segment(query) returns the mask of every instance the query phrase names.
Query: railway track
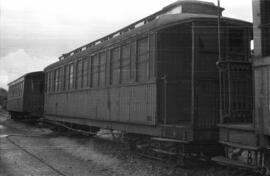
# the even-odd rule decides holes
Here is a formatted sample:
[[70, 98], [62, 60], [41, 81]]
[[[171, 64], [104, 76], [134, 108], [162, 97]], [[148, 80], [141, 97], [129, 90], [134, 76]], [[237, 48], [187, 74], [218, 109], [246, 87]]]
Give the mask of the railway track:
[[[30, 156], [36, 160], [49, 168], [58, 175], [63, 176], [68, 176], [41, 158], [37, 155], [31, 152], [27, 149], [16, 142], [16, 140], [12, 139], [13, 137], [32, 138], [43, 138], [45, 137], [44, 134], [33, 134], [33, 131], [26, 130], [21, 129], [19, 130], [26, 134], [20, 134], [16, 132], [14, 133], [9, 133], [1, 135], [1, 138], [5, 138], [8, 142], [12, 144], [21, 150], [25, 153]], [[9, 114], [6, 112], [2, 112], [4, 111], [0, 112], [0, 116], [5, 118], [9, 118]], [[16, 130], [18, 129], [11, 125], [5, 123], [5, 127], [6, 126], [11, 129]], [[22, 120], [21, 122], [26, 123], [38, 123], [38, 121], [33, 122], [33, 121], [26, 120]]]
[[13, 135], [8, 135], [4, 138], [8, 139], [6, 140], [11, 143], [27, 154], [30, 155], [30, 156], [38, 161], [52, 170], [57, 174], [61, 176], [68, 176], [59, 170], [60, 169], [55, 168], [55, 167], [44, 160], [37, 155], [31, 152], [24, 147], [23, 147], [16, 142], [16, 141], [11, 138], [14, 137], [31, 137], [40, 138], [43, 136], [39, 135], [29, 135], [15, 134], [11, 134]]
[[[137, 145], [134, 151], [135, 155], [145, 158], [158, 161], [169, 165], [177, 169], [177, 168], [196, 169], [204, 167], [213, 167], [218, 170], [228, 170], [229, 174], [233, 176], [262, 176], [262, 174], [256, 173], [251, 171], [240, 169], [228, 167], [215, 165], [214, 163], [209, 162], [200, 160], [199, 163], [195, 160], [190, 160], [188, 164], [192, 163], [192, 165], [182, 165], [176, 160], [178, 159], [176, 154], [172, 152], [167, 152], [163, 150], [155, 148], [156, 149], [152, 149], [147, 147], [142, 144], [138, 144], [140, 145]], [[11, 138], [14, 137], [31, 137], [40, 138], [45, 136], [43, 135], [27, 135], [15, 134], [11, 134], [6, 137], [9, 142], [16, 146], [29, 155], [48, 167], [53, 170], [57, 174], [62, 176], [66, 176], [65, 174], [41, 158], [17, 143], [16, 142], [16, 141]], [[85, 131], [76, 129], [72, 129], [72, 128], [65, 125], [60, 125], [60, 128], [56, 128], [61, 131], [61, 130], [65, 129], [73, 133], [86, 136], [93, 136], [93, 133], [89, 133]], [[115, 135], [119, 137], [117, 140], [119, 143], [119, 141], [123, 142], [124, 140], [122, 139], [123, 135]], [[51, 124], [45, 124], [48, 128], [52, 128], [56, 129], [53, 124], [53, 126], [48, 126]], [[100, 134], [94, 137], [101, 138], [102, 134]], [[24, 123], [28, 123], [30, 121], [25, 120]], [[105, 134], [113, 134], [109, 132], [107, 133], [102, 133]], [[40, 121], [35, 122], [39, 124]], [[197, 162], [196, 164], [194, 163]]]

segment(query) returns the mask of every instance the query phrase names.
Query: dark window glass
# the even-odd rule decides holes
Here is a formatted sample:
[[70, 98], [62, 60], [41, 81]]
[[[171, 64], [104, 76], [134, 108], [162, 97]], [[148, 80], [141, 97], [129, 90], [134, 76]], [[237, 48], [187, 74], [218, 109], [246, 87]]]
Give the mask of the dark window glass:
[[50, 84], [50, 79], [49, 72], [47, 72], [46, 75], [46, 88], [47, 90], [45, 91], [49, 92]]
[[217, 29], [213, 27], [208, 26], [206, 27], [200, 27], [199, 30], [200, 35], [199, 36], [199, 48], [201, 51], [205, 51], [218, 52], [218, 44]]
[[72, 64], [70, 64], [69, 69], [69, 89], [75, 88], [74, 87], [74, 65]]
[[68, 90], [69, 88], [69, 75], [70, 77], [69, 72], [69, 65], [65, 65], [65, 90]]
[[56, 69], [55, 72], [55, 92], [58, 92], [59, 90], [59, 69]]
[[50, 92], [53, 92], [54, 90], [54, 85], [55, 87], [54, 80], [54, 71], [50, 71], [51, 78], [50, 83], [51, 81], [51, 85]]
[[99, 55], [100, 57], [100, 63], [99, 74], [100, 78], [98, 79], [100, 79], [99, 84], [100, 82], [100, 86], [105, 86], [105, 80], [106, 82], [105, 78], [106, 72], [105, 74], [106, 68], [106, 53], [104, 52]]
[[92, 57], [92, 82], [93, 80], [92, 85], [93, 87], [97, 87], [99, 84], [99, 55], [96, 55]]
[[137, 77], [137, 81], [146, 81], [148, 78], [148, 69], [149, 65], [148, 48], [148, 40], [147, 38], [143, 38], [145, 39], [138, 40], [137, 45]]
[[241, 29], [234, 28], [236, 29], [231, 28], [233, 29], [229, 29], [229, 51], [235, 53], [240, 53], [238, 52], [243, 53], [244, 51], [244, 31]]
[[131, 64], [130, 63], [130, 45], [128, 44], [121, 47], [121, 70], [120, 68], [121, 72], [120, 74], [121, 76], [121, 83], [125, 83], [129, 81], [130, 79]]
[[80, 60], [79, 62], [78, 60], [77, 67], [77, 77], [76, 75], [77, 79], [76, 78], [77, 82], [77, 88], [82, 88], [83, 82], [82, 84], [83, 78], [82, 70], [83, 72], [82, 68], [83, 70], [82, 60]]
[[[31, 84], [32, 82], [32, 91], [34, 94], [38, 94], [42, 93], [43, 89], [42, 91], [42, 85], [41, 81], [37, 80], [32, 80]], [[22, 91], [21, 87], [20, 86], [20, 91]]]
[[89, 67], [89, 59], [84, 59], [83, 62], [83, 87], [87, 87], [89, 85], [88, 83], [89, 77], [88, 79]]
[[64, 67], [60, 67], [59, 70], [59, 91], [63, 91], [64, 87]]
[[111, 57], [110, 62], [111, 60], [110, 67], [110, 72], [111, 78], [110, 80], [111, 84], [116, 85], [114, 84], [119, 84], [120, 68], [120, 53], [119, 48], [115, 48], [111, 50]]

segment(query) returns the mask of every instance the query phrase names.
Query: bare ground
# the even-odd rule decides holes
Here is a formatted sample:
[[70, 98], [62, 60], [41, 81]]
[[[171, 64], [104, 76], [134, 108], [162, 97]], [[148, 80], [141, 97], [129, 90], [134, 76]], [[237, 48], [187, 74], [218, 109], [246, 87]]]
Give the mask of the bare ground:
[[[127, 148], [123, 143], [113, 141], [98, 137], [88, 137], [66, 133], [57, 133], [45, 128], [39, 128], [33, 125], [26, 124], [8, 119], [8, 117], [0, 113], [0, 175], [21, 176], [19, 175], [50, 176], [58, 175], [77, 176], [210, 176], [253, 175], [248, 173], [213, 165], [208, 165], [201, 167], [191, 168], [187, 169], [176, 167], [171, 163], [160, 162], [141, 157]], [[11, 135], [6, 137], [3, 135]]]

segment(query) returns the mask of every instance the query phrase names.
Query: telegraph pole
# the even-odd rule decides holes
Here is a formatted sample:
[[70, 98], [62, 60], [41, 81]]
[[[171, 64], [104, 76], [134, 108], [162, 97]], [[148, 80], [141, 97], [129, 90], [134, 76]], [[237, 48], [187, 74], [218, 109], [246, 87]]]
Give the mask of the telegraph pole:
[[218, 58], [217, 63], [216, 63], [219, 70], [219, 95], [220, 97], [219, 108], [220, 122], [218, 123], [223, 123], [223, 103], [222, 99], [223, 101], [222, 94], [223, 96], [222, 91], [223, 91], [222, 86], [222, 73], [221, 66], [222, 68], [221, 63], [222, 61], [221, 56], [221, 24], [220, 20], [221, 21], [220, 4], [220, 0], [217, 0], [218, 9], [217, 12], [217, 16], [218, 20], [217, 18], [218, 25], [217, 23], [218, 33], [217, 31], [218, 39]]
[[217, 0], [218, 8], [218, 62], [221, 62], [221, 20], [220, 5], [220, 0]]

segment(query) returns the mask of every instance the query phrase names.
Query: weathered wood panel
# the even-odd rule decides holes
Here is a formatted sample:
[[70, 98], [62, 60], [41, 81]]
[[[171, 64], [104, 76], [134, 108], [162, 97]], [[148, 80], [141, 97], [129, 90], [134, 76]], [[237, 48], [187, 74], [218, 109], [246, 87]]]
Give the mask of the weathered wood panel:
[[178, 25], [163, 30], [158, 33], [157, 41], [158, 49], [158, 67], [157, 65], [159, 79], [161, 78], [159, 82], [159, 88], [158, 92], [159, 100], [158, 99], [159, 107], [159, 119], [165, 123], [170, 124], [179, 124], [184, 123], [191, 120], [191, 62], [192, 58], [191, 31], [191, 27], [187, 25]]
[[219, 135], [219, 140], [222, 142], [226, 142], [230, 143], [243, 145], [250, 146], [255, 146], [259, 145], [256, 143], [258, 142], [257, 137], [255, 132], [254, 134], [254, 127], [253, 129], [252, 125], [248, 125], [242, 124], [244, 125], [226, 125], [220, 126]]
[[111, 121], [118, 122], [139, 124], [150, 125], [156, 125], [156, 83], [146, 83], [146, 84], [108, 88], [84, 90], [67, 93], [50, 94], [46, 96], [45, 103], [45, 114], [50, 115], [54, 115], [72, 117], [85, 118], [95, 120]]
[[[254, 80], [255, 86], [254, 84], [255, 92], [255, 122], [256, 128], [258, 132], [263, 134], [270, 135], [270, 65], [261, 61], [263, 61], [262, 58], [260, 62], [260, 60], [255, 60], [254, 76]], [[267, 61], [266, 57], [264, 60]]]

